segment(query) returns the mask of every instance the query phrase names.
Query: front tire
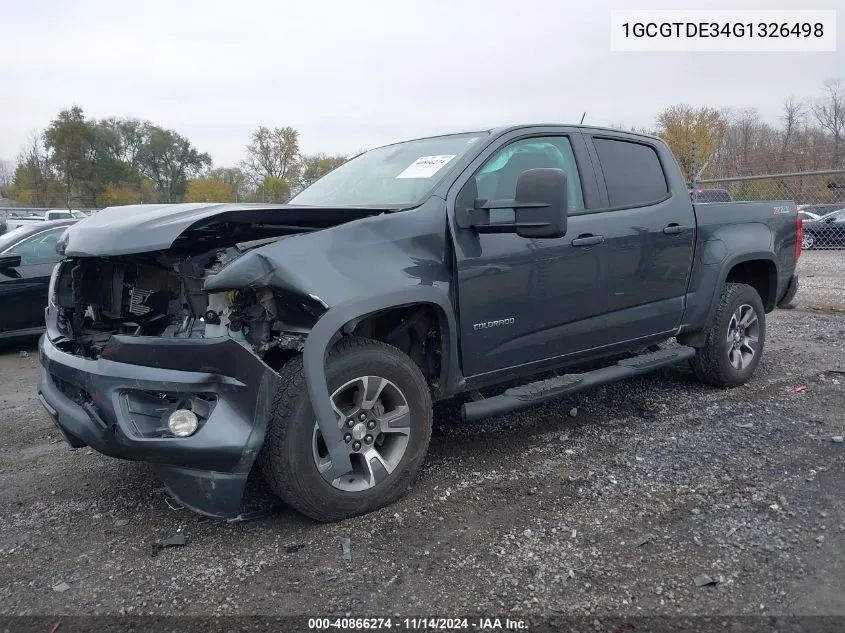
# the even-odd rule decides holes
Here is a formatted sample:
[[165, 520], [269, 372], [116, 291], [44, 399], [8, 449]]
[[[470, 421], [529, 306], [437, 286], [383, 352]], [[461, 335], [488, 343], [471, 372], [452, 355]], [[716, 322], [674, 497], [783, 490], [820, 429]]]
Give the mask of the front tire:
[[394, 502], [412, 485], [422, 466], [431, 435], [432, 407], [429, 388], [418, 366], [400, 350], [383, 342], [349, 336], [335, 346], [326, 359], [326, 377], [338, 423], [342, 427], [353, 466], [353, 473], [334, 479], [327, 449], [317, 426], [307, 392], [301, 356], [290, 360], [280, 371], [281, 382], [259, 461], [260, 468], [271, 489], [284, 501], [305, 515], [324, 522], [336, 521], [370, 512]]
[[693, 368], [698, 379], [707, 384], [720, 387], [735, 387], [746, 383], [753, 375], [760, 361], [765, 343], [765, 311], [759, 294], [752, 286], [736, 283], [726, 283], [722, 293], [714, 321], [706, 336], [704, 346], [698, 350], [692, 361]]

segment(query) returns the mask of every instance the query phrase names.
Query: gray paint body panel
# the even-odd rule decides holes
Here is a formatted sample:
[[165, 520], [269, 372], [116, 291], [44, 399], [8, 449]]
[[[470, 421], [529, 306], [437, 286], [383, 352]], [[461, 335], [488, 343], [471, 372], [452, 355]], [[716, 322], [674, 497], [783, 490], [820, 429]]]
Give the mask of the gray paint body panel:
[[[65, 247], [67, 256], [115, 256], [169, 249], [181, 237], [209, 224], [258, 222], [296, 225], [317, 229], [253, 249], [206, 280], [206, 291], [266, 286], [295, 295], [310, 296], [325, 308], [307, 335], [303, 355], [307, 387], [317, 421], [331, 453], [337, 476], [351, 469], [332, 410], [324, 370], [326, 355], [340, 328], [353, 319], [382, 309], [413, 304], [433, 305], [439, 317], [444, 350], [436, 397], [444, 398], [469, 389], [515, 379], [664, 340], [679, 332], [701, 332], [711, 320], [720, 289], [732, 265], [754, 258], [773, 263], [777, 297], [785, 295], [794, 276], [795, 208], [792, 202], [692, 204], [675, 158], [661, 141], [641, 135], [575, 126], [523, 126], [493, 131], [456, 162], [420, 207], [407, 210], [322, 209], [284, 205], [154, 205], [105, 210], [69, 229]], [[530, 240], [511, 234], [481, 235], [456, 223], [456, 208], [462, 188], [490, 155], [514, 140], [543, 135], [569, 135], [581, 175], [586, 210], [569, 218], [569, 231], [562, 239]], [[670, 194], [650, 206], [610, 209], [605, 177], [592, 142], [593, 135], [653, 144], [666, 173]], [[571, 240], [585, 233], [604, 235], [604, 243], [587, 249], [573, 248]], [[475, 322], [507, 321], [502, 327], [474, 329]], [[671, 236], [662, 229], [673, 222], [687, 228]]]

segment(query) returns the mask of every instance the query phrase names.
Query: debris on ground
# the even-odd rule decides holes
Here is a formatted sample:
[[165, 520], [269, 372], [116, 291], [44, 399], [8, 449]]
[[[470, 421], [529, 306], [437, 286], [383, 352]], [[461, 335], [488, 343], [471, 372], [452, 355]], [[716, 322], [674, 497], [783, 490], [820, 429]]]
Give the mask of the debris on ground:
[[701, 574], [694, 579], [695, 585], [698, 587], [700, 587], [717, 584], [719, 581], [710, 577], [709, 575], [705, 574]]
[[634, 547], [640, 547], [650, 542], [653, 538], [651, 534], [643, 534], [634, 539], [633, 544]]
[[184, 505], [183, 505], [169, 495], [165, 497], [165, 501], [169, 508], [175, 511], [180, 511], [184, 509]]
[[117, 527], [123, 527], [127, 526], [130, 522], [130, 519], [119, 519], [114, 521], [114, 526]]
[[795, 386], [792, 391], [795, 393], [802, 393], [806, 392], [808, 388], [807, 387], [803, 385], [798, 385], [800, 386]]
[[179, 526], [174, 532], [167, 536], [159, 539], [151, 543], [150, 554], [151, 557], [155, 557], [164, 549], [168, 547], [179, 546], [187, 546], [191, 541], [190, 534], [185, 532], [183, 527]]
[[577, 417], [578, 413], [578, 411], [577, 407], [574, 407], [569, 410], [569, 416], [573, 418]]
[[351, 538], [342, 538], [341, 540], [342, 554], [343, 560], [348, 561], [352, 561], [351, 544]]
[[235, 517], [227, 519], [227, 523], [234, 524], [253, 521], [272, 516], [279, 513], [284, 506], [281, 504], [274, 504], [269, 506], [248, 512], [243, 513]]
[[299, 551], [303, 546], [300, 544], [295, 543], [285, 546], [285, 552], [290, 554]]
[[845, 438], [841, 435], [836, 435], [831, 438], [834, 443], [843, 443], [844, 440], [845, 442]]
[[70, 589], [70, 586], [66, 583], [64, 582], [60, 582], [62, 583], [57, 584], [52, 587], [53, 591], [58, 593], [62, 593]]
[[19, 357], [22, 358], [27, 358], [29, 355], [28, 351], [22, 350], [19, 353]]
[[[237, 526], [184, 511], [175, 513], [162, 503], [168, 493], [151, 467], [104, 457], [88, 448], [64, 451], [49, 443], [58, 435], [31, 389], [41, 369], [32, 350], [24, 363], [14, 348], [0, 355], [0, 370], [5, 378], [0, 423], [5, 449], [0, 452], [0, 569], [7, 570], [1, 593], [4, 613], [63, 613], [68, 617], [107, 612], [119, 616], [180, 616], [197, 611], [185, 588], [207, 587], [209, 616], [226, 618], [258, 613], [275, 616], [293, 613], [474, 613], [530, 619], [561, 618], [591, 630], [594, 616], [610, 628], [611, 615], [644, 613], [683, 629], [682, 618], [701, 625], [705, 613], [755, 617], [763, 603], [767, 614], [829, 613], [843, 603], [840, 595], [821, 586], [845, 586], [845, 566], [836, 554], [845, 529], [845, 508], [836, 493], [845, 489], [844, 446], [831, 438], [844, 435], [845, 374], [821, 373], [830, 368], [843, 368], [845, 316], [775, 311], [768, 316], [766, 353], [748, 389], [722, 390], [698, 385], [686, 365], [578, 394], [578, 409], [591, 412], [588, 426], [567, 415], [576, 398], [469, 425], [460, 421], [459, 403], [441, 402], [435, 408], [431, 448], [417, 485], [388, 508], [337, 523], [320, 524], [287, 509], [273, 517]], [[181, 525], [193, 536], [190, 545], [148, 558], [150, 543]], [[239, 513], [279, 503], [256, 477]], [[339, 557], [341, 536], [354, 536], [356, 550], [350, 562]], [[81, 627], [55, 616], [41, 618], [41, 633], [61, 619], [60, 633]], [[372, 576], [363, 591], [350, 591], [362, 570]], [[693, 581], [704, 572], [718, 583], [698, 588]], [[655, 413], [647, 421], [637, 417], [642, 404]], [[652, 540], [636, 548], [634, 539], [648, 533]], [[71, 588], [61, 594], [51, 588], [64, 580]], [[795, 385], [808, 385], [807, 394], [792, 393]], [[119, 519], [131, 519], [126, 527], [113, 526]]]

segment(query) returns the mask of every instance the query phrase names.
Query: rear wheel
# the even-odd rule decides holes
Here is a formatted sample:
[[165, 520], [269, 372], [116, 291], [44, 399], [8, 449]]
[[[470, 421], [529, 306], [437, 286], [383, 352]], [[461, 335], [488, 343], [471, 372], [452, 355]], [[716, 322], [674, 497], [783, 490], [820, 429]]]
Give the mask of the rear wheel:
[[713, 324], [707, 333], [704, 346], [698, 350], [691, 364], [699, 380], [708, 384], [723, 387], [733, 387], [741, 385], [749, 380], [759, 364], [765, 341], [765, 311], [759, 295], [754, 288], [745, 284], [729, 283], [724, 286]]
[[279, 374], [282, 380], [259, 462], [266, 480], [277, 495], [304, 514], [321, 521], [334, 521], [362, 514], [392, 503], [410, 487], [421, 468], [430, 438], [432, 410], [428, 385], [415, 363], [398, 349], [382, 342], [358, 338], [346, 338], [333, 349], [326, 360], [326, 375], [333, 406], [354, 471], [341, 477], [334, 476], [327, 447], [314, 417], [306, 389], [301, 357], [289, 361]]

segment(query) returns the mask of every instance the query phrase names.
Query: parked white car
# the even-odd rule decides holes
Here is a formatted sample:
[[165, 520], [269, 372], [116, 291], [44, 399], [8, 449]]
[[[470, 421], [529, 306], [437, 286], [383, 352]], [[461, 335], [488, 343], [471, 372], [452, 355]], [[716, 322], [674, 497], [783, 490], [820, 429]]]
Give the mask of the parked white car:
[[22, 217], [16, 217], [12, 215], [7, 215], [6, 222], [7, 230], [34, 223], [56, 220], [75, 219], [82, 219], [88, 216], [79, 210], [57, 209], [47, 209], [42, 216], [34, 214]]

